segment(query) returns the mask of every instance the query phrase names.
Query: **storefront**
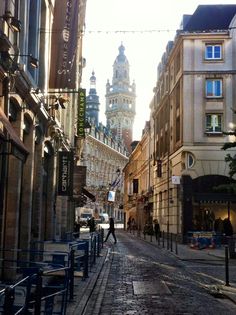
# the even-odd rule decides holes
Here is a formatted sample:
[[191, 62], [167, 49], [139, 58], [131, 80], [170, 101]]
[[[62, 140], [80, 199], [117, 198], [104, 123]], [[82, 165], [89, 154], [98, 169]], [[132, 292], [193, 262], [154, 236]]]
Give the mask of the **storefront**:
[[[197, 178], [193, 180], [187, 175], [183, 180], [183, 230], [185, 235], [190, 231], [202, 231], [207, 232], [216, 231], [221, 229], [219, 222], [229, 220], [232, 225], [233, 231], [236, 231], [236, 198], [235, 194], [218, 191], [218, 187], [221, 185], [226, 185], [235, 181], [229, 179], [228, 177], [216, 175], [210, 175]], [[223, 228], [221, 232], [226, 233]]]

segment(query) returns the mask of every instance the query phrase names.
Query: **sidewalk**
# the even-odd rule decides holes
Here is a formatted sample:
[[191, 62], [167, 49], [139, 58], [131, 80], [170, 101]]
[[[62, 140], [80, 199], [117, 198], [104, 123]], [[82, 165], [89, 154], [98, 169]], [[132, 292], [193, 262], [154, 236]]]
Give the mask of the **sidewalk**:
[[75, 277], [74, 280], [74, 296], [73, 300], [68, 302], [66, 314], [70, 315], [74, 314], [75, 315], [79, 315], [83, 314], [83, 313], [88, 306], [89, 300], [93, 291], [97, 285], [98, 279], [102, 272], [104, 266], [107, 262], [109, 254], [109, 248], [104, 246], [101, 251], [100, 256], [96, 258], [96, 263], [89, 272], [89, 277], [84, 280], [83, 281], [81, 277]]
[[[159, 249], [168, 251], [168, 252], [176, 257], [182, 261], [203, 262], [207, 264], [212, 264], [212, 266], [216, 265], [220, 265], [225, 266], [225, 247], [223, 244], [221, 247], [212, 249], [208, 248], [202, 249], [200, 250], [191, 248], [189, 244], [177, 244], [177, 247], [175, 242], [172, 243], [172, 251], [171, 249], [171, 245], [169, 242], [169, 247], [167, 250], [167, 240], [164, 241], [164, 247], [163, 245], [163, 241], [161, 238], [159, 242], [152, 236], [146, 236], [144, 239], [143, 235], [141, 236], [137, 236], [137, 233], [131, 233], [131, 235], [151, 244]], [[230, 282], [230, 286], [222, 285], [207, 286], [206, 289], [211, 294], [215, 296], [220, 296], [226, 298], [230, 300], [236, 304], [236, 278], [234, 282]], [[236, 259], [229, 259], [229, 267], [233, 267], [236, 268]]]
[[[167, 250], [175, 255], [177, 257], [182, 260], [205, 260], [210, 261], [215, 260], [224, 261], [225, 259], [225, 247], [223, 244], [221, 247], [215, 248], [210, 249], [212, 248], [199, 249], [191, 248], [188, 244], [184, 244], [178, 243], [176, 247], [176, 244], [174, 240], [172, 243], [172, 251], [171, 248], [171, 243], [169, 239], [169, 248], [167, 249], [167, 241], [165, 238], [164, 243], [164, 247], [163, 245], [163, 241], [161, 237], [159, 243], [158, 242], [155, 238], [154, 236], [146, 235], [145, 239], [142, 233], [141, 236], [138, 236], [136, 230], [135, 232], [131, 232], [130, 235], [141, 239], [155, 246], [157, 246], [161, 249]], [[230, 261], [234, 264], [236, 265], [236, 259], [231, 259]], [[130, 232], [125, 232], [128, 233]]]

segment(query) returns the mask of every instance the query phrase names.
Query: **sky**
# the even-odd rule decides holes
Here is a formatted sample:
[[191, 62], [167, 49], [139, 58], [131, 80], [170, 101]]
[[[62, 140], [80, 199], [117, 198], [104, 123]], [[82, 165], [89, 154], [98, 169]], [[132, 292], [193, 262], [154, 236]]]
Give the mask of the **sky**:
[[136, 84], [136, 113], [133, 130], [133, 140], [140, 140], [145, 123], [150, 119], [150, 114], [149, 105], [153, 96], [153, 88], [155, 87], [157, 79], [157, 67], [166, 48], [168, 41], [174, 39], [176, 31], [180, 26], [183, 14], [193, 14], [199, 4], [236, 4], [236, 1], [224, 0], [147, 0], [87, 0], [85, 23], [85, 34], [83, 40], [83, 56], [86, 60], [86, 66], [83, 70], [83, 74], [82, 87], [87, 89], [87, 94], [90, 87], [89, 79], [94, 69], [96, 80], [96, 87], [100, 102], [99, 121], [106, 125], [105, 110], [105, 102], [106, 84], [108, 79], [112, 84], [113, 64], [119, 52], [118, 48], [122, 42], [125, 48], [125, 53], [130, 65], [130, 84], [134, 80]]

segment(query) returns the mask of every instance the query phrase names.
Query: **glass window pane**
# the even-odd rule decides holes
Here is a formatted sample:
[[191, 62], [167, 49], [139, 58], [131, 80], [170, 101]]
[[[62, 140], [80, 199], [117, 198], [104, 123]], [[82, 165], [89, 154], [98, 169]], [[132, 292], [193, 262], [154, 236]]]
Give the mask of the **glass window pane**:
[[221, 57], [221, 46], [219, 45], [217, 46], [215, 46], [214, 55], [215, 58], [220, 59]]
[[206, 130], [208, 131], [212, 131], [212, 123], [211, 120], [212, 122], [211, 116], [212, 115], [206, 115]]
[[212, 46], [206, 46], [206, 58], [208, 59], [212, 59]]
[[211, 80], [207, 80], [206, 83], [206, 95], [209, 96], [213, 96], [213, 82]]
[[221, 80], [216, 80], [215, 83], [215, 96], [221, 96], [222, 92], [221, 94]]

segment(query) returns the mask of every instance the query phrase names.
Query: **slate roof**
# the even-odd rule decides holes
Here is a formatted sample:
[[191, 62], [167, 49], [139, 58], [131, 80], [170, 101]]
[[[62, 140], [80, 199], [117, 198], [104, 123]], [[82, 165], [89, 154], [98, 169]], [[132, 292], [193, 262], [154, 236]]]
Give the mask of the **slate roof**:
[[196, 31], [203, 31], [220, 30], [224, 30], [228, 29], [231, 22], [233, 18], [236, 13], [236, 5], [199, 5], [185, 26], [183, 30], [191, 32]]

